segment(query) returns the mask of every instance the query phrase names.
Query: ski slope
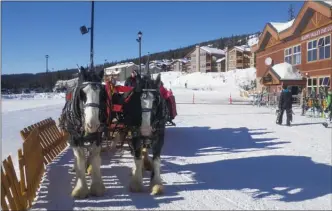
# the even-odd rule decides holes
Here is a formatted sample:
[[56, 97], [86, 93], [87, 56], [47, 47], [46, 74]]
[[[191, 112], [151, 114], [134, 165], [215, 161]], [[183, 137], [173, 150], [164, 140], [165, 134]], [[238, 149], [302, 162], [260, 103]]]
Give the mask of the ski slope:
[[[194, 210], [247, 209], [294, 209], [298, 210], [319, 209], [332, 210], [331, 200], [332, 194], [331, 185], [331, 152], [332, 128], [325, 129], [322, 125], [323, 119], [300, 116], [300, 110], [295, 108], [293, 127], [275, 125], [275, 114], [271, 109], [254, 107], [239, 98], [239, 84], [250, 81], [251, 74], [243, 72], [224, 75], [226, 82], [221, 84], [218, 74], [184, 75], [166, 73], [162, 75], [162, 80], [170, 85], [176, 97], [178, 114], [175, 120], [177, 126], [167, 128], [162, 156], [162, 176], [165, 186], [165, 195], [153, 197], [148, 193], [132, 194], [128, 190], [130, 168], [134, 165], [132, 157], [126, 151], [123, 156], [115, 155], [106, 152], [102, 153], [102, 173], [106, 188], [105, 197], [76, 200], [69, 197], [76, 177], [68, 171], [73, 165], [73, 153], [69, 148], [49, 166], [37, 198], [32, 210], [129, 210], [138, 209], [159, 210], [190, 209]], [[55, 94], [53, 98], [18, 98], [2, 100], [2, 150], [3, 158], [9, 154], [16, 155], [22, 141], [19, 132], [22, 128], [46, 118], [51, 117], [57, 121], [64, 103], [64, 99]], [[238, 100], [231, 105], [227, 104], [230, 92]], [[206, 77], [199, 85], [196, 77]], [[193, 92], [196, 98], [196, 104], [191, 103]], [[147, 173], [144, 182], [147, 188], [149, 175]], [[184, 81], [188, 81], [188, 89], [184, 88]], [[18, 162], [14, 157], [15, 166]]]

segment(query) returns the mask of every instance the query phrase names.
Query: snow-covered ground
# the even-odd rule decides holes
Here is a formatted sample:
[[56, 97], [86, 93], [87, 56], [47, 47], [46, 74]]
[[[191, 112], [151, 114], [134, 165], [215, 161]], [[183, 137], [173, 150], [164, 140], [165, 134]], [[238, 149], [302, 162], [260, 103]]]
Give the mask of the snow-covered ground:
[[[75, 179], [73, 174], [68, 172], [73, 163], [72, 150], [67, 150], [48, 167], [37, 201], [33, 208], [37, 210], [119, 210], [146, 209], [150, 210], [191, 209], [291, 209], [320, 209], [331, 210], [332, 185], [331, 181], [332, 171], [331, 150], [332, 128], [325, 129], [322, 125], [323, 119], [300, 116], [300, 111], [296, 108], [292, 127], [275, 125], [275, 113], [267, 108], [260, 108], [235, 101], [233, 105], [228, 105], [229, 93], [240, 101], [238, 84], [250, 82], [252, 73], [239, 71], [225, 74], [225, 83], [221, 82], [221, 74], [193, 74], [185, 76], [178, 73], [166, 73], [161, 76], [165, 84], [170, 85], [176, 97], [177, 103], [178, 115], [175, 120], [177, 126], [167, 128], [162, 156], [162, 178], [165, 184], [165, 195], [153, 197], [148, 193], [132, 194], [128, 190], [130, 168], [134, 165], [132, 158], [127, 151], [122, 157], [102, 152], [102, 174], [107, 189], [105, 197], [80, 200], [73, 200], [70, 195]], [[63, 99], [2, 100], [2, 142], [3, 158], [10, 153], [15, 155], [22, 142], [19, 131], [25, 127], [48, 117], [59, 118], [64, 101]], [[147, 173], [144, 182], [147, 187], [149, 175]], [[191, 104], [193, 92], [196, 104]], [[188, 88], [183, 87], [187, 80]]]

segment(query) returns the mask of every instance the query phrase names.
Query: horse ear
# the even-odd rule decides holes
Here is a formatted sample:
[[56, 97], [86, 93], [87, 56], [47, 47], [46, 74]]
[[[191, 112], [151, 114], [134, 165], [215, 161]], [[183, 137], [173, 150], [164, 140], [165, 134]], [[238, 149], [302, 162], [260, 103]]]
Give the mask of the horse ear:
[[155, 82], [158, 87], [161, 85], [161, 75], [160, 72], [157, 76], [156, 81]]
[[98, 74], [98, 75], [101, 81], [103, 79], [104, 75], [104, 70], [101, 70]]
[[83, 66], [81, 66], [79, 72], [79, 76], [80, 80], [85, 81], [86, 81], [87, 77], [87, 73]]

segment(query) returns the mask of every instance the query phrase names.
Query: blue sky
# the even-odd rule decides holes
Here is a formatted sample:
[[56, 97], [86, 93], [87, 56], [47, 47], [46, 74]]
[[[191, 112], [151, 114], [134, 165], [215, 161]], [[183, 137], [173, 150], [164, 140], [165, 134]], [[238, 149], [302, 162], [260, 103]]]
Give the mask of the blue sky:
[[[261, 31], [267, 22], [282, 22], [288, 20], [288, 10], [290, 3], [294, 5], [296, 15], [304, 2], [237, 2], [232, 2], [95, 2], [95, 21], [94, 58], [95, 64], [102, 64], [106, 58], [109, 61], [138, 57], [138, 44], [136, 40], [139, 29], [143, 32], [142, 55], [186, 46], [208, 40], [239, 34]], [[90, 34], [81, 35], [79, 29], [81, 25], [90, 26], [90, 20], [91, 2], [2, 2], [2, 74], [30, 73], [45, 72], [45, 55], [49, 54], [49, 69], [59, 70], [76, 67], [77, 64], [86, 66], [89, 62]]]

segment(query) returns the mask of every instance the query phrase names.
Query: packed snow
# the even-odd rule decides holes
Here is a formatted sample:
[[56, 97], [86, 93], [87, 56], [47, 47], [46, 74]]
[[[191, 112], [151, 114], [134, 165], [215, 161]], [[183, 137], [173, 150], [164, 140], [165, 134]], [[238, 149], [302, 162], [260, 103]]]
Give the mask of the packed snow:
[[[122, 155], [102, 152], [102, 173], [106, 188], [106, 195], [100, 198], [92, 197], [82, 200], [71, 199], [70, 194], [75, 182], [75, 175], [68, 170], [73, 166], [73, 155], [71, 149], [67, 149], [49, 166], [32, 210], [130, 210], [137, 209], [160, 210], [185, 210], [258, 209], [262, 210], [291, 209], [301, 210], [316, 209], [332, 210], [331, 171], [331, 128], [324, 128], [321, 124], [324, 119], [301, 116], [299, 108], [294, 108], [295, 116], [291, 127], [275, 125], [275, 112], [268, 108], [255, 107], [239, 97], [240, 86], [249, 83], [254, 78], [255, 68], [224, 73], [200, 73], [184, 74], [172, 72], [162, 73], [162, 80], [167, 87], [171, 88], [176, 98], [178, 115], [175, 119], [176, 127], [167, 127], [165, 137], [165, 143], [162, 153], [162, 177], [165, 187], [165, 195], [152, 197], [148, 192], [136, 194], [130, 193], [128, 189], [131, 168], [134, 164], [132, 156], [127, 152]], [[47, 98], [43, 99], [22, 98], [20, 99], [3, 99], [2, 123], [3, 129], [2, 141], [3, 159], [9, 154], [15, 155], [22, 142], [19, 131], [25, 127], [49, 117], [57, 120], [64, 104], [64, 98]], [[230, 92], [235, 99], [230, 106], [228, 100]], [[149, 182], [149, 173], [144, 180], [147, 189]], [[191, 103], [193, 94], [195, 98], [195, 104]], [[16, 109], [9, 109], [16, 104]], [[16, 166], [18, 159], [13, 159]], [[187, 82], [187, 89], [183, 86]]]

